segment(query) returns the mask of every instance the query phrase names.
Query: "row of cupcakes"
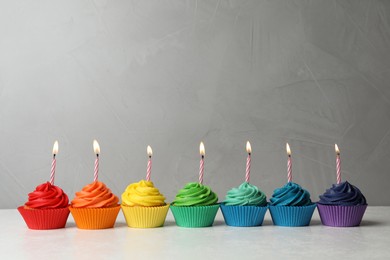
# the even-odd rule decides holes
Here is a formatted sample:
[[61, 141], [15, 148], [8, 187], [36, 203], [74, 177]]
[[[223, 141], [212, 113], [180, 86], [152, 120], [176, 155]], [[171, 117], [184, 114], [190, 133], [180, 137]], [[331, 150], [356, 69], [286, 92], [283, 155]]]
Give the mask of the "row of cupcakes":
[[222, 203], [218, 203], [218, 196], [208, 186], [203, 185], [204, 163], [204, 146], [201, 142], [200, 150], [201, 158], [200, 162], [199, 181], [188, 183], [179, 191], [174, 200], [170, 205], [165, 202], [165, 198], [150, 180], [152, 148], [148, 147], [149, 156], [146, 179], [129, 185], [122, 195], [122, 203], [119, 205], [119, 198], [98, 179], [100, 146], [94, 140], [94, 148], [96, 155], [94, 177], [94, 181], [81, 189], [70, 203], [68, 197], [60, 187], [54, 185], [55, 161], [55, 155], [57, 151], [53, 148], [53, 161], [50, 182], [39, 185], [34, 192], [30, 193], [28, 201], [18, 209], [30, 229], [49, 229], [65, 227], [69, 212], [71, 212], [78, 228], [85, 229], [100, 229], [113, 227], [121, 207], [128, 227], [135, 227], [146, 228], [163, 226], [167, 213], [170, 207], [177, 225], [184, 227], [206, 227], [212, 225], [219, 208], [221, 208], [226, 224], [232, 226], [261, 226], [268, 207], [275, 225], [284, 226], [304, 226], [309, 225], [314, 210], [317, 206], [323, 224], [330, 226], [359, 226], [367, 205], [366, 199], [359, 189], [347, 182], [341, 182], [339, 164], [339, 151], [337, 155], [337, 182], [321, 196], [319, 202], [313, 203], [308, 192], [299, 185], [292, 182], [291, 161], [291, 151], [287, 143], [288, 161], [288, 182], [283, 187], [276, 189], [268, 202], [265, 194], [257, 187], [249, 183], [250, 175], [251, 147], [248, 141], [247, 146], [248, 153], [245, 182], [238, 187], [228, 191], [225, 199]]

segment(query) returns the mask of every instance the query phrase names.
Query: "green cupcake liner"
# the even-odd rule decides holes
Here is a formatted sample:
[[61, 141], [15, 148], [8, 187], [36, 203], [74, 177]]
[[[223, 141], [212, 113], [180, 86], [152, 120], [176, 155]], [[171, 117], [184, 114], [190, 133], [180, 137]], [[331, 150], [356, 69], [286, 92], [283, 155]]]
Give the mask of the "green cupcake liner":
[[220, 205], [216, 204], [215, 205], [201, 206], [177, 206], [171, 205], [170, 208], [174, 216], [177, 225], [181, 227], [195, 228], [200, 227], [207, 227], [212, 226]]

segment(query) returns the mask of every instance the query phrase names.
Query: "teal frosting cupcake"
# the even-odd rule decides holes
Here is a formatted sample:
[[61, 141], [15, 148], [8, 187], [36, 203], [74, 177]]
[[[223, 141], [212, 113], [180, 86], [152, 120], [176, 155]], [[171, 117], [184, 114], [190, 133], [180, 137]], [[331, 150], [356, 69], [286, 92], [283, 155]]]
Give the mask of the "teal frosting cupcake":
[[293, 182], [289, 182], [284, 186], [275, 190], [271, 198], [269, 207], [272, 219], [275, 225], [282, 226], [306, 226], [310, 224], [311, 218], [315, 208], [316, 204], [311, 201], [310, 197], [310, 193], [299, 185]]
[[243, 182], [238, 188], [233, 188], [227, 192], [226, 198], [223, 202], [225, 205], [234, 206], [238, 205], [243, 206], [247, 205], [250, 206], [250, 205], [255, 206], [265, 206], [267, 205], [266, 196], [264, 193], [255, 186], [247, 182]]
[[230, 226], [237, 226], [244, 227], [259, 226], [263, 223], [264, 216], [267, 210], [267, 204], [266, 195], [257, 187], [247, 182], [243, 182], [238, 188], [233, 188], [227, 192], [226, 198], [221, 205], [221, 208], [226, 224]]

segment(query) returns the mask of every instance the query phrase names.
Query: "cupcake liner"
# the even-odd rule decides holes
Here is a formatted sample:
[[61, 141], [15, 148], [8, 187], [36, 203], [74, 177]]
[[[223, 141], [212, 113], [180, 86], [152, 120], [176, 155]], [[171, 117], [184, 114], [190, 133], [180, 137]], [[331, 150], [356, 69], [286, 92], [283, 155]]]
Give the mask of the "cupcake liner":
[[112, 228], [114, 225], [118, 214], [120, 209], [120, 205], [106, 208], [75, 208], [71, 206], [69, 208], [72, 215], [75, 221], [77, 227], [81, 229], [101, 229]]
[[314, 211], [316, 207], [315, 203], [312, 204], [307, 206], [275, 206], [269, 205], [269, 208], [274, 225], [281, 226], [287, 226], [291, 227], [302, 226], [309, 226]]
[[207, 227], [212, 226], [216, 215], [219, 208], [219, 203], [214, 205], [202, 206], [177, 206], [171, 205], [170, 207], [175, 219], [177, 225], [181, 227], [195, 228], [198, 227]]
[[227, 225], [232, 226], [246, 227], [257, 226], [261, 226], [264, 219], [264, 216], [267, 210], [267, 206], [234, 206], [226, 205], [222, 203], [221, 205], [221, 210], [224, 218]]
[[65, 227], [69, 213], [68, 207], [55, 209], [37, 209], [25, 208], [23, 205], [17, 208], [20, 214], [21, 214], [28, 227], [28, 228], [38, 230], [57, 229]]
[[338, 227], [348, 227], [359, 226], [365, 212], [367, 205], [346, 206], [334, 205], [327, 205], [317, 204], [318, 209], [322, 224], [327, 226]]
[[151, 228], [160, 227], [164, 225], [165, 220], [167, 213], [169, 209], [169, 204], [162, 206], [149, 207], [129, 206], [121, 205], [122, 211], [126, 220], [126, 222], [129, 227], [140, 228]]

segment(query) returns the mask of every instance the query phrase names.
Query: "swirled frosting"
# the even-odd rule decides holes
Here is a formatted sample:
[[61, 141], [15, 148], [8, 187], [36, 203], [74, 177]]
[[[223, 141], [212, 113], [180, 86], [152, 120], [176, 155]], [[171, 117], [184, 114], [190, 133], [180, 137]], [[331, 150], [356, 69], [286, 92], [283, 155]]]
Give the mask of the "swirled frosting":
[[310, 198], [310, 193], [297, 184], [292, 182], [288, 182], [286, 185], [280, 188], [274, 190], [274, 193], [270, 199], [270, 204], [273, 206], [306, 206], [312, 204], [312, 202]]
[[57, 186], [49, 184], [51, 182], [48, 182], [38, 185], [34, 191], [28, 194], [28, 200], [25, 204], [27, 207], [35, 209], [48, 209], [63, 208], [68, 206], [69, 201], [68, 196], [64, 193], [62, 189]]
[[96, 208], [109, 207], [113, 207], [117, 205], [119, 201], [118, 197], [112, 193], [110, 189], [109, 190], [103, 182], [95, 181], [83, 187], [81, 191], [77, 192], [75, 198], [71, 202], [71, 206], [77, 208]]
[[249, 182], [243, 182], [238, 188], [234, 188], [228, 191], [224, 201], [223, 203], [226, 205], [238, 205], [245, 206], [243, 205], [254, 206], [265, 206], [267, 203], [265, 194], [255, 186], [248, 183]]
[[331, 188], [326, 190], [324, 194], [319, 196], [320, 201], [317, 203], [327, 205], [340, 205], [344, 206], [359, 205], [367, 205], [366, 199], [359, 189], [355, 186], [346, 181], [339, 184], [333, 184]]
[[217, 203], [218, 199], [217, 195], [208, 186], [194, 182], [190, 182], [192, 183], [187, 183], [183, 189], [179, 190], [178, 195], [177, 193], [175, 200], [171, 203], [177, 206], [200, 206], [211, 205]]
[[153, 182], [149, 181], [141, 180], [140, 182], [131, 184], [125, 190], [122, 195], [122, 204], [128, 206], [142, 206], [146, 207], [161, 206], [165, 205], [165, 197], [161, 194], [157, 188], [155, 188]]

